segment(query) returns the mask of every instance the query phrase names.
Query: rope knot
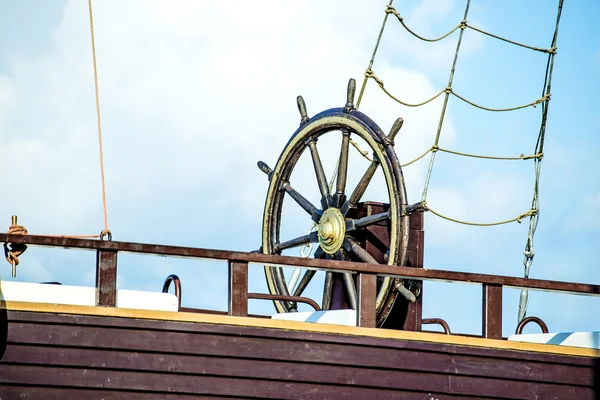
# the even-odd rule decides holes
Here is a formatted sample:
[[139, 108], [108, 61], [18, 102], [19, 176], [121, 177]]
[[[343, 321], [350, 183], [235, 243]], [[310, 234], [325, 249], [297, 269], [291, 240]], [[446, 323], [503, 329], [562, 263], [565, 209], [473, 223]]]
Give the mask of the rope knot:
[[529, 260], [533, 259], [533, 258], [535, 254], [536, 253], [532, 250], [530, 251], [524, 251], [523, 253], [525, 257]]
[[459, 28], [462, 30], [466, 29], [468, 27], [467, 22], [467, 20], [462, 20], [459, 25]]
[[434, 145], [431, 147], [431, 151], [434, 152], [440, 151], [438, 150], [440, 149], [438, 145]]
[[557, 47], [550, 47], [552, 48], [548, 49], [547, 53], [548, 51], [548, 53], [553, 55], [557, 53]]
[[447, 94], [451, 94], [452, 92], [452, 87], [449, 86], [447, 87], [442, 91]]
[[[25, 244], [5, 243], [4, 248], [5, 257], [9, 264], [19, 265], [19, 261], [18, 257], [26, 251], [27, 247]], [[28, 235], [28, 232], [26, 228], [20, 225], [15, 224], [11, 224], [7, 232], [8, 235]]]
[[403, 20], [403, 18], [393, 6], [389, 5], [387, 5], [386, 10], [385, 9], [386, 14], [394, 14], [398, 19], [401, 23]]
[[378, 85], [383, 89], [384, 88], [384, 84], [382, 80], [375, 75], [373, 70], [369, 68], [365, 70], [365, 75], [367, 78], [371, 78], [375, 80]]

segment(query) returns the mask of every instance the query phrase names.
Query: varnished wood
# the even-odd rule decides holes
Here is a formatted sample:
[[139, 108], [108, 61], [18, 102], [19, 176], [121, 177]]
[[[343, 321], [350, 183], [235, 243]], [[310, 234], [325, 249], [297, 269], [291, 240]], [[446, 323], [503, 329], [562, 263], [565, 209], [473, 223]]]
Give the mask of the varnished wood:
[[228, 290], [228, 314], [232, 316], [246, 317], [248, 314], [248, 262], [229, 261], [229, 280]]
[[506, 341], [454, 335], [441, 335], [434, 333], [402, 331], [302, 322], [243, 317], [227, 316], [222, 315], [161, 311], [137, 310], [118, 308], [81, 306], [38, 303], [12, 302], [4, 302], [6, 308], [10, 311], [31, 311], [35, 313], [67, 314], [76, 315], [103, 316], [164, 321], [174, 321], [232, 326], [242, 326], [262, 328], [271, 328], [296, 331], [302, 336], [311, 332], [376, 338], [383, 339], [393, 339], [445, 344], [451, 344], [485, 348], [569, 355], [589, 357], [600, 357], [600, 351], [592, 349], [542, 344]]
[[[222, 396], [226, 398], [327, 399], [355, 398], [360, 399], [456, 399], [461, 398], [510, 399], [593, 400], [598, 386], [595, 378], [599, 358], [594, 358], [429, 342], [299, 331], [195, 322], [180, 322], [34, 312], [8, 311], [10, 327], [7, 350], [0, 362], [0, 398], [19, 398], [23, 393], [32, 398], [69, 398], [146, 399], [145, 394], [153, 394], [155, 398], [178, 398], [169, 396]], [[252, 320], [248, 318], [224, 317], [228, 319]]]

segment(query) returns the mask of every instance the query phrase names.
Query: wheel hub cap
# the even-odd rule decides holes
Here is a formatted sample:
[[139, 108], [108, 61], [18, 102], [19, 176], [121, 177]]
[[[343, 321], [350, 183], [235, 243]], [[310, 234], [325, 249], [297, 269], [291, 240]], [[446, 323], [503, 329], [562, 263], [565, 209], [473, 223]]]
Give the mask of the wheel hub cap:
[[318, 235], [321, 248], [328, 254], [334, 254], [340, 249], [343, 243], [345, 235], [345, 221], [343, 216], [337, 208], [328, 208], [322, 215], [318, 227]]

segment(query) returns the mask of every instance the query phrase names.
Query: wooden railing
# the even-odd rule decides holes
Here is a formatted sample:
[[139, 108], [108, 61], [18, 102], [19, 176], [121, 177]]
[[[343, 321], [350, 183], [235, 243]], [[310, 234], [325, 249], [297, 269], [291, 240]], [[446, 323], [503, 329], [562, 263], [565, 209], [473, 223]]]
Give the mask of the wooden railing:
[[357, 290], [358, 300], [357, 325], [363, 327], [375, 327], [376, 323], [375, 305], [376, 299], [377, 276], [386, 276], [417, 280], [453, 282], [465, 282], [482, 285], [482, 304], [483, 312], [482, 325], [484, 338], [502, 339], [502, 289], [506, 287], [596, 296], [600, 295], [600, 285], [532, 279], [492, 275], [362, 263], [304, 258], [231, 251], [125, 242], [65, 238], [41, 236], [0, 234], [0, 243], [9, 243], [93, 250], [97, 252], [96, 279], [97, 296], [95, 301], [98, 306], [115, 307], [116, 301], [117, 260], [118, 253], [138, 253], [201, 259], [228, 261], [228, 314], [234, 316], [248, 316], [248, 264], [254, 264], [304, 268], [337, 272], [349, 272], [357, 274]]

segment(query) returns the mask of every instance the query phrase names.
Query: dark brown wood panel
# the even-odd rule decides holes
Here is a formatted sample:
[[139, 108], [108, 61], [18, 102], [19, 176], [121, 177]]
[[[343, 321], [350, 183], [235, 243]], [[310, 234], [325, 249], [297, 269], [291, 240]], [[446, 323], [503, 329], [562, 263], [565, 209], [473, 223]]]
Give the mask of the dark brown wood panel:
[[0, 360], [0, 388], [12, 387], [19, 394], [17, 386], [34, 386], [41, 390], [59, 390], [57, 386], [69, 386], [99, 394], [95, 397], [111, 398], [103, 395], [105, 390], [114, 391], [112, 398], [133, 398], [121, 393], [198, 394], [229, 397], [296, 398], [350, 398], [451, 399], [472, 396], [468, 398], [540, 399], [595, 399], [598, 391], [598, 359], [464, 346], [403, 340], [303, 332], [269, 328], [230, 326], [211, 324], [22, 312], [8, 312], [7, 350]]
[[[43, 345], [51, 341], [53, 345], [65, 347], [110, 349], [120, 351], [143, 351], [163, 354], [196, 355], [275, 361], [302, 363], [324, 363], [337, 366], [354, 366], [360, 361], [362, 367], [391, 369], [436, 373], [450, 373], [509, 379], [520, 379], [539, 382], [550, 382], [589, 386], [593, 380], [593, 372], [591, 368], [560, 364], [507, 360], [491, 356], [485, 357], [461, 354], [457, 351], [448, 354], [446, 347], [438, 345], [439, 351], [424, 350], [420, 351], [380, 347], [366, 348], [358, 344], [324, 343], [312, 340], [302, 341], [280, 338], [235, 336], [203, 333], [142, 330], [137, 329], [80, 327], [75, 330], [72, 325], [40, 325], [19, 322], [9, 325], [9, 342], [36, 345]], [[498, 357], [502, 352], [495, 352]]]
[[463, 355], [467, 354], [476, 356], [548, 363], [554, 363], [589, 367], [594, 365], [594, 358], [565, 355], [559, 355], [542, 353], [479, 347], [445, 344], [408, 340], [397, 340], [375, 337], [357, 336], [288, 330], [283, 335], [281, 329], [201, 323], [172, 321], [160, 321], [139, 319], [80, 315], [10, 311], [11, 326], [18, 322], [39, 322], [44, 324], [65, 325], [75, 324], [91, 327], [108, 327], [142, 329], [157, 331], [189, 332], [215, 334], [230, 336], [236, 336], [283, 339], [293, 341], [315, 341], [325, 343], [352, 345], [357, 345], [361, 347], [369, 347], [392, 348], [419, 351], [427, 351]]
[[[44, 366], [32, 366], [0, 364], [0, 383], [15, 382], [19, 384], [27, 383], [32, 386], [64, 386], [113, 390], [143, 391], [161, 393], [215, 395], [224, 396], [238, 396], [275, 399], [388, 399], [394, 398], [425, 399], [424, 392], [418, 393], [401, 390], [382, 390], [375, 388], [355, 386], [323, 385], [310, 382], [304, 383], [279, 380], [266, 380], [204, 375], [193, 375], [165, 374], [133, 371], [72, 368], [60, 368]], [[452, 398], [454, 397], [438, 395], [434, 393], [435, 398]]]
[[162, 400], [183, 400], [200, 399], [207, 400], [212, 399], [216, 400], [231, 399], [253, 399], [250, 397], [239, 397], [221, 396], [190, 394], [184, 395], [180, 394], [160, 393], [146, 393], [126, 391], [78, 389], [59, 387], [42, 387], [20, 386], [0, 386], [0, 399], [4, 400], [23, 399], [64, 400], [151, 400], [155, 400], [158, 398]]

